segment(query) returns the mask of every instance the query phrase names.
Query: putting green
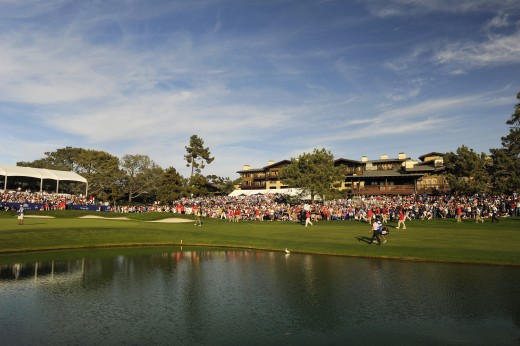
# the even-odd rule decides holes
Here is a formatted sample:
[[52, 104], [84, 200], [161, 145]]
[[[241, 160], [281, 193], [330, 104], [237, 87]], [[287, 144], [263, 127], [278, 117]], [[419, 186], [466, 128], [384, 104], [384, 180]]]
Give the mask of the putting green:
[[244, 221], [233, 223], [222, 220], [204, 218], [202, 227], [194, 226], [193, 218], [163, 213], [132, 214], [98, 213], [75, 211], [29, 212], [23, 225], [19, 225], [14, 213], [1, 212], [0, 217], [0, 253], [8, 253], [63, 249], [127, 246], [175, 245], [188, 245], [249, 248], [284, 251], [286, 247], [293, 253], [297, 252], [336, 255], [386, 258], [508, 265], [520, 265], [520, 218], [501, 219], [499, 223], [486, 222], [477, 224], [471, 219], [458, 224], [454, 220], [408, 221], [406, 230], [397, 230], [394, 223], [388, 224], [390, 231], [387, 242], [381, 246], [369, 244], [371, 233], [369, 224], [356, 221], [341, 221], [315, 222], [313, 227], [304, 227], [300, 224], [287, 222], [260, 222]]

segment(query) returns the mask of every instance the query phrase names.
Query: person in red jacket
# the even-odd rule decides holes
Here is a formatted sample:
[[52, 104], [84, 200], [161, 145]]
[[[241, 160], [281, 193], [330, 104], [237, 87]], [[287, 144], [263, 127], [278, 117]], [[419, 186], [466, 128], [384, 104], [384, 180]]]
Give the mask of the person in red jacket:
[[458, 205], [456, 209], [456, 222], [458, 223], [462, 222], [462, 209], [460, 205]]
[[371, 208], [370, 207], [367, 211], [367, 220], [368, 218], [367, 222], [370, 223], [371, 223], [374, 215], [373, 216], [373, 212]]
[[313, 223], [311, 221], [311, 216], [310, 211], [307, 210], [305, 214], [306, 219], [305, 223], [305, 227], [306, 227], [310, 224], [312, 227], [313, 225]]
[[398, 218], [399, 218], [397, 227], [395, 228], [400, 229], [401, 224], [403, 227], [403, 229], [406, 229], [405, 220], [405, 215], [402, 209], [400, 209]]

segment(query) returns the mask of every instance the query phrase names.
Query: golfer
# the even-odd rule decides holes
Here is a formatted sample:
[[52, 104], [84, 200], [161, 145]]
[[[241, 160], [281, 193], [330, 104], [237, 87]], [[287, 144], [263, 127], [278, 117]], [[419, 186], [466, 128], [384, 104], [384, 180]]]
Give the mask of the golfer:
[[195, 226], [200, 226], [202, 225], [201, 218], [201, 212], [200, 208], [197, 208], [196, 213], [195, 211], [196, 215]]
[[24, 223], [24, 210], [23, 205], [20, 205], [20, 207], [18, 211], [17, 210], [18, 217], [17, 215], [19, 225], [23, 225]]
[[374, 220], [373, 224], [372, 222], [372, 230], [373, 234], [371, 240], [370, 245], [373, 244], [375, 239], [377, 240], [379, 246], [380, 244], [381, 246], [381, 241], [379, 237], [379, 224], [377, 220]]

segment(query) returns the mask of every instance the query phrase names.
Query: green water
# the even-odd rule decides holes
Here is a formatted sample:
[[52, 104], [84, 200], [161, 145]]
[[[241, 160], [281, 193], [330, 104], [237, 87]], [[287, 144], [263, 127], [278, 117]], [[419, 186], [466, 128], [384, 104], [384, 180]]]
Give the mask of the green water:
[[11, 258], [11, 262], [0, 266], [0, 325], [3, 345], [272, 345], [281, 343], [287, 345], [518, 345], [520, 341], [520, 267], [510, 267], [408, 262], [254, 251], [164, 248], [101, 250], [77, 253], [72, 252], [32, 254], [29, 262], [24, 262], [23, 257]]

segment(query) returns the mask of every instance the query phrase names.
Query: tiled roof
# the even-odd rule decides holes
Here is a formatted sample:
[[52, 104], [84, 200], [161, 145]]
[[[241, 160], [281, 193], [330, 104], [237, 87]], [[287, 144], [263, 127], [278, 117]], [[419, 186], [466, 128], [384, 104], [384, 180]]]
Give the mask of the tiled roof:
[[389, 170], [368, 170], [363, 172], [363, 174], [358, 175], [355, 177], [364, 178], [362, 179], [371, 178], [396, 177], [421, 177], [422, 175], [423, 174], [407, 173], [405, 171]]
[[432, 152], [419, 156], [419, 158], [422, 162], [427, 157], [434, 156], [438, 156], [442, 157], [446, 155], [447, 154], [436, 152]]
[[436, 170], [435, 167], [430, 166], [426, 165], [418, 165], [410, 168], [406, 168], [404, 169], [408, 172], [433, 172]]
[[369, 160], [366, 162], [373, 163], [388, 163], [399, 162], [403, 162], [411, 159], [409, 158], [400, 159], [398, 158], [389, 158], [387, 159], [383, 159]]

